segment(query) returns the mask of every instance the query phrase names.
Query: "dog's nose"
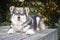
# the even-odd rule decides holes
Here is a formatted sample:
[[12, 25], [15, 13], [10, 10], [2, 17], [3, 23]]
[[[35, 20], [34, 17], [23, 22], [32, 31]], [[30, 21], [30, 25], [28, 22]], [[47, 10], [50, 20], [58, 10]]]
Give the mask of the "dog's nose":
[[18, 15], [18, 20], [19, 22], [20, 18]]

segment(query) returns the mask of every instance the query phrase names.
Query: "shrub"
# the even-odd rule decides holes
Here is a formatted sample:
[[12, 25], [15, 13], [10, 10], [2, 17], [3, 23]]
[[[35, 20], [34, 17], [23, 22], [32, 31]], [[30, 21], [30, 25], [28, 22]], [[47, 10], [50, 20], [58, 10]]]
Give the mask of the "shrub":
[[12, 23], [6, 21], [4, 22], [1, 23], [0, 21], [0, 26], [8, 26]]
[[55, 27], [56, 26], [58, 32], [58, 36], [60, 39], [60, 17], [57, 23], [55, 23]]

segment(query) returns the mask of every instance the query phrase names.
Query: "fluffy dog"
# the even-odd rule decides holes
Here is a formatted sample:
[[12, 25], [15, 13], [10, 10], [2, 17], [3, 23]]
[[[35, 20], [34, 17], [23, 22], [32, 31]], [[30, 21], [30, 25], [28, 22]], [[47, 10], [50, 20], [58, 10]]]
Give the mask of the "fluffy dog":
[[[9, 29], [8, 33], [14, 33], [18, 31], [20, 32], [24, 32], [26, 34], [35, 34], [35, 31], [31, 25], [28, 24], [31, 22], [32, 26], [34, 21], [33, 18], [28, 15], [29, 13], [29, 8], [28, 7], [22, 8], [24, 7], [19, 7], [11, 6], [10, 8], [11, 18], [11, 22], [12, 26], [11, 24], [11, 29]], [[45, 25], [39, 17], [37, 15], [36, 19], [37, 25], [37, 30], [39, 30], [41, 28], [42, 30], [46, 29], [45, 26]], [[40, 27], [40, 26], [41, 26], [42, 27]]]
[[[27, 34], [34, 34], [35, 33], [33, 29], [29, 29], [30, 27], [31, 26], [27, 24], [31, 21], [32, 21], [32, 19], [31, 17], [27, 17], [26, 13], [25, 12], [24, 8], [20, 7], [21, 8], [17, 7], [13, 7], [12, 5], [12, 8], [9, 8], [12, 10], [11, 15], [12, 13], [11, 22], [12, 22], [11, 29], [7, 32], [10, 33], [15, 33], [16, 31], [25, 32]], [[32, 23], [33, 23], [34, 22], [32, 22]]]

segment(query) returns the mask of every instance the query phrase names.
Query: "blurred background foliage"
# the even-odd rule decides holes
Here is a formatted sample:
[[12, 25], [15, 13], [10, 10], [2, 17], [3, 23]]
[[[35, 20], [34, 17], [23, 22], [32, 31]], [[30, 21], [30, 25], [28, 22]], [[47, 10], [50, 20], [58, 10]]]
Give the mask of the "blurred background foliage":
[[42, 19], [46, 25], [47, 27], [52, 28], [57, 28], [58, 29], [58, 33], [60, 37], [60, 30], [59, 32], [60, 28], [60, 0], [0, 0], [0, 26], [4, 25], [7, 26], [5, 25], [10, 25], [10, 16], [9, 7], [13, 5], [19, 7], [29, 7], [30, 9], [30, 14], [35, 14], [41, 17], [42, 17]]

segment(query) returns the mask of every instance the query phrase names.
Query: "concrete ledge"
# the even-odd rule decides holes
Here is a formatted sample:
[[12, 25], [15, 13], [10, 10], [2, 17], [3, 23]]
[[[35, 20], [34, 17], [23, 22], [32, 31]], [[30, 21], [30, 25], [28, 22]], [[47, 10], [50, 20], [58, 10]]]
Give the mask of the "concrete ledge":
[[10, 26], [5, 27], [5, 26], [1, 27], [0, 28], [0, 40], [58, 40], [57, 30], [55, 29], [48, 29], [44, 30], [36, 31], [36, 34], [32, 35], [25, 35], [21, 33], [8, 34], [6, 32], [8, 31], [9, 27]]

